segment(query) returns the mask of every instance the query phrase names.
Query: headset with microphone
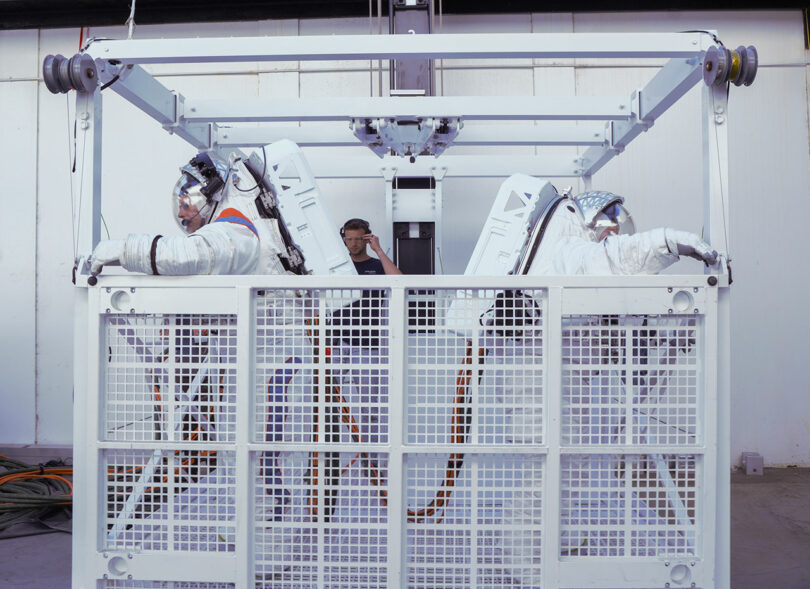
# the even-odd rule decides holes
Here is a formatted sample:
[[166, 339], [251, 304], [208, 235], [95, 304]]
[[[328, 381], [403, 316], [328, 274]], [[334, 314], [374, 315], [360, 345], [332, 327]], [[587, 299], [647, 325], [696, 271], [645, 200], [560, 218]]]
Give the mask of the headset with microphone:
[[364, 234], [371, 234], [370, 225], [367, 221], [359, 218], [353, 218], [346, 221], [343, 225], [340, 230], [340, 234], [341, 238], [345, 238], [345, 233], [346, 229], [362, 229], [364, 232]]

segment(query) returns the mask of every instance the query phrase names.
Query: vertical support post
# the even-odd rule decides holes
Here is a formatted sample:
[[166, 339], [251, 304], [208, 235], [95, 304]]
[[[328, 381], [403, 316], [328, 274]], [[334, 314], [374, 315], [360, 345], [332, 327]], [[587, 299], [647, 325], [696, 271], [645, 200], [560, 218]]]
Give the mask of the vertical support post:
[[730, 589], [730, 483], [731, 461], [730, 454], [731, 424], [730, 420], [731, 408], [730, 377], [730, 313], [729, 288], [718, 288], [717, 319], [716, 323], [717, 337], [716, 373], [717, 395], [716, 405], [717, 427], [716, 466], [712, 474], [717, 477], [717, 494], [715, 527], [715, 588], [720, 589]]
[[729, 219], [728, 160], [728, 134], [727, 115], [728, 101], [725, 87], [721, 88], [713, 86], [704, 88], [702, 96], [703, 118], [703, 137], [704, 183], [704, 218], [706, 222], [705, 237], [717, 251], [729, 256], [729, 246], [728, 223]]
[[[465, 410], [469, 412], [466, 417], [468, 430], [472, 434], [467, 436], [467, 442], [475, 446], [481, 444], [479, 433], [480, 398], [479, 377], [483, 368], [479, 351], [486, 344], [484, 334], [478, 329], [473, 329], [470, 341], [470, 352], [467, 387], [470, 392], [470, 403]], [[470, 523], [472, 528], [470, 532], [470, 552], [471, 556], [470, 577], [470, 589], [478, 589], [479, 559], [475, 556], [479, 554], [478, 505], [478, 476], [479, 462], [475, 458], [474, 454], [467, 452], [464, 455], [466, 459], [463, 466], [470, 471], [470, 498], [471, 504]], [[480, 318], [481, 308], [481, 291], [477, 289], [474, 293], [477, 309], [476, 313]]]
[[[716, 477], [715, 534], [713, 538], [704, 538], [704, 552], [706, 540], [715, 541], [714, 576], [717, 589], [729, 589], [730, 583], [730, 330], [729, 288], [719, 288], [716, 326], [717, 340], [716, 370], [717, 374], [716, 469], [706, 475]], [[726, 256], [730, 255], [730, 248], [728, 224], [729, 218], [727, 109], [728, 104], [726, 87], [704, 87], [702, 98], [703, 119], [704, 199], [704, 216], [707, 232], [706, 238], [715, 248]], [[706, 423], [707, 429], [715, 424]]]
[[236, 288], [237, 296], [237, 363], [236, 428], [235, 432], [236, 452], [236, 481], [243, 481], [236, 489], [236, 543], [235, 547], [236, 561], [236, 589], [247, 589], [254, 585], [254, 543], [255, 516], [254, 512], [256, 481], [253, 469], [254, 465], [248, 447], [253, 429], [251, 417], [251, 408], [254, 403], [254, 355], [255, 345], [253, 335], [253, 327], [256, 323], [251, 288], [241, 286]]
[[388, 540], [388, 560], [389, 566], [388, 589], [407, 588], [407, 572], [403, 569], [407, 562], [407, 538], [405, 534], [407, 513], [403, 499], [406, 493], [405, 481], [403, 476], [404, 462], [404, 420], [407, 419], [406, 395], [407, 335], [407, 313], [405, 289], [400, 283], [391, 287], [389, 302], [389, 373], [388, 411], [390, 452], [388, 466], [389, 495], [388, 508], [389, 535]]
[[[697, 475], [703, 478], [697, 482], [703, 490], [702, 504], [704, 508], [703, 513], [696, 513], [696, 522], [703, 522], [703, 526], [697, 530], [701, 537], [697, 538], [696, 549], [702, 548], [702, 555], [705, 563], [716, 563], [715, 575], [706, 577], [701, 584], [708, 589], [722, 588], [728, 589], [730, 584], [730, 482], [729, 431], [723, 431], [722, 422], [729, 422], [730, 405], [724, 410], [718, 410], [724, 385], [720, 377], [721, 361], [714, 365], [713, 358], [720, 358], [723, 353], [723, 346], [719, 345], [721, 333], [718, 312], [718, 289], [710, 288], [707, 293], [703, 319], [702, 371], [703, 409], [702, 437], [705, 450], [701, 465], [696, 465]], [[722, 562], [725, 557], [729, 559], [728, 566]], [[718, 514], [713, 520], [710, 514]]]
[[76, 151], [76, 173], [73, 179], [79, 209], [73, 213], [78, 217], [72, 221], [77, 228], [77, 255], [90, 254], [100, 239], [102, 149], [102, 98], [99, 90], [92, 93], [78, 93], [76, 101], [77, 132]]
[[73, 462], [75, 488], [73, 508], [72, 555], [72, 587], [88, 587], [91, 579], [96, 578], [93, 564], [102, 534], [98, 519], [100, 498], [104, 496], [100, 491], [103, 482], [99, 477], [101, 471], [99, 441], [99, 386], [101, 370], [99, 352], [107, 346], [100, 346], [101, 330], [98, 311], [98, 289], [78, 288], [74, 309], [74, 388], [75, 394], [73, 432], [74, 455]]
[[434, 199], [434, 225], [435, 229], [434, 238], [436, 244], [434, 254], [434, 268], [439, 268], [439, 273], [444, 275], [445, 271], [441, 257], [441, 252], [443, 244], [443, 179], [448, 171], [446, 167], [432, 168], [432, 174], [435, 180]]
[[316, 528], [317, 548], [317, 579], [323, 579], [325, 572], [326, 552], [325, 548], [326, 538], [325, 514], [327, 508], [325, 479], [327, 471], [326, 466], [329, 453], [320, 449], [328, 449], [328, 444], [323, 443], [327, 423], [326, 414], [327, 407], [326, 402], [327, 388], [325, 382], [329, 375], [328, 371], [326, 350], [328, 346], [327, 332], [324, 328], [324, 321], [328, 314], [326, 296], [344, 296], [341, 290], [334, 291], [318, 290], [318, 321], [312, 325], [313, 340], [318, 342], [317, 349], [317, 354], [314, 359], [316, 365], [313, 371], [317, 401], [312, 405], [316, 413], [316, 439], [314, 457], [316, 461], [312, 474], [317, 482], [314, 501], [315, 516], [313, 520]]
[[[380, 170], [385, 181], [385, 227], [384, 232], [377, 231], [377, 235], [381, 238], [381, 243], [393, 243], [393, 181], [396, 176], [397, 171], [397, 167], [384, 167]], [[393, 259], [393, 252], [391, 256]]]
[[544, 311], [544, 348], [543, 352], [545, 383], [544, 393], [546, 426], [545, 431], [545, 443], [548, 449], [543, 476], [542, 556], [541, 560], [543, 587], [558, 587], [560, 578], [559, 565], [560, 547], [561, 427], [562, 368], [562, 307], [563, 289], [559, 287], [549, 288]]

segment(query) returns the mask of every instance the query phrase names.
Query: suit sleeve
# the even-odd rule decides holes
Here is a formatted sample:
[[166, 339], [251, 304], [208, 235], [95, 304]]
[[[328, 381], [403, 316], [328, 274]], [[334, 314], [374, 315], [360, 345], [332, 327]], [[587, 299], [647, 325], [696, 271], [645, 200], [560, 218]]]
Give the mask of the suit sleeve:
[[131, 234], [127, 238], [121, 263], [126, 270], [151, 274], [155, 268], [160, 275], [245, 274], [255, 271], [260, 253], [259, 238], [252, 224], [240, 214], [232, 209], [226, 209], [215, 221], [204, 226], [190, 236], [159, 237], [155, 242], [156, 235]]
[[631, 235], [610, 236], [601, 242], [595, 242], [579, 237], [565, 237], [558, 243], [554, 261], [554, 269], [557, 273], [567, 275], [617, 275], [656, 274], [677, 261], [679, 257], [669, 251], [663, 227]]

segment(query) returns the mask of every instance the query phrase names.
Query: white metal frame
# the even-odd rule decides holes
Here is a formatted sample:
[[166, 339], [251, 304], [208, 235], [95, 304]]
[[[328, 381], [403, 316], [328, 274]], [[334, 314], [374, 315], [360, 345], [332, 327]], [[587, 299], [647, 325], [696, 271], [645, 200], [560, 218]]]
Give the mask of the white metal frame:
[[[254, 379], [255, 298], [261, 289], [331, 292], [356, 288], [356, 280], [349, 277], [200, 277], [191, 286], [186, 279], [139, 276], [108, 276], [101, 287], [88, 289], [88, 314], [80, 324], [88, 336], [86, 347], [103, 353], [83, 355], [87, 393], [77, 395], [76, 418], [82, 429], [77, 436], [76, 468], [77, 484], [74, 561], [74, 587], [93, 587], [99, 579], [102, 587], [153, 586], [132, 584], [141, 581], [199, 583], [200, 588], [225, 586], [252, 587], [254, 571], [255, 496], [250, 482], [258, 453], [270, 451], [380, 451], [388, 456], [387, 587], [407, 587], [408, 570], [420, 567], [406, 556], [405, 509], [401, 492], [406, 484], [402, 469], [408, 457], [423, 454], [443, 456], [458, 449], [446, 443], [410, 442], [401, 417], [408, 414], [407, 374], [422, 367], [406, 362], [409, 343], [406, 306], [408, 289], [435, 290], [438, 281], [433, 277], [370, 277], [367, 287], [389, 288], [389, 331], [388, 438], [386, 443], [257, 442]], [[675, 583], [674, 568], [700, 587], [720, 587], [716, 550], [723, 536], [711, 514], [729, 507], [716, 494], [718, 429], [717, 369], [712, 360], [717, 349], [718, 287], [708, 285], [704, 277], [689, 276], [548, 278], [539, 282], [535, 277], [445, 276], [441, 281], [441, 289], [515, 289], [543, 291], [543, 359], [543, 443], [530, 445], [494, 444], [473, 436], [463, 452], [480, 456], [534, 456], [543, 459], [542, 587], [646, 587]], [[595, 446], [565, 445], [562, 439], [563, 358], [562, 341], [567, 316], [611, 315], [615, 316], [696, 317], [700, 322], [697, 364], [692, 367], [699, 407], [693, 442], [663, 444], [652, 438], [644, 442]], [[236, 398], [234, 438], [204, 442], [150, 441], [109, 438], [103, 406], [108, 401], [104, 377], [110, 342], [105, 337], [105, 323], [110, 320], [179, 313], [230, 314], [236, 319]], [[689, 489], [694, 496], [695, 545], [684, 553], [640, 558], [617, 557], [560, 558], [560, 460], [585, 454], [645, 455], [660, 463], [662, 456], [694, 456], [696, 480]], [[228, 552], [167, 551], [163, 553], [131, 543], [118, 549], [109, 545], [120, 537], [153, 473], [157, 459], [176, 449], [215, 451], [235, 457], [235, 512], [229, 525], [236, 528], [235, 550]], [[104, 456], [115, 456], [136, 450], [149, 457], [112, 527], [105, 527], [106, 498]], [[322, 554], [311, 564], [321, 572], [329, 566]], [[311, 328], [321, 342], [326, 338], [323, 327]], [[670, 496], [668, 505], [677, 513], [679, 498]], [[325, 534], [324, 522], [307, 525]], [[363, 554], [356, 554], [355, 566], [363, 565]], [[329, 370], [322, 349], [319, 364]], [[185, 396], [177, 401], [180, 408], [188, 404]], [[444, 587], [478, 586], [447, 583]], [[689, 307], [680, 303], [688, 293]], [[468, 525], [475, 538], [474, 520]], [[659, 465], [656, 477], [667, 470]], [[290, 582], [287, 586], [310, 586]]]
[[[459, 133], [458, 145], [588, 145], [593, 147], [578, 163], [535, 160], [524, 172], [553, 176], [591, 176], [702, 78], [702, 55], [713, 43], [709, 36], [697, 33], [669, 34], [585, 34], [444, 35], [284, 37], [126, 41], [97, 41], [86, 50], [98, 63], [103, 84], [119, 76], [110, 89], [132, 102], [164, 126], [199, 149], [264, 145], [284, 136], [302, 145], [358, 145], [347, 124], [353, 118], [374, 118], [398, 116], [461, 117], [467, 120], [562, 120], [595, 121], [599, 123], [548, 132], [542, 128], [482, 129]], [[670, 60], [647, 86], [624, 97], [421, 97], [258, 99], [195, 99], [172, 92], [147, 73], [139, 64], [180, 63], [401, 59], [404, 55], [415, 58], [472, 59], [497, 58], [622, 58]], [[347, 121], [346, 131], [279, 128], [226, 129], [219, 122]], [[451, 176], [504, 175], [498, 162], [487, 166], [445, 166]], [[336, 169], [322, 170], [318, 162], [319, 177], [364, 174], [379, 178], [379, 162], [373, 174], [366, 166], [341, 172]]]
[[[586, 182], [701, 79], [703, 56], [712, 42], [706, 34], [620, 34], [351, 36], [127, 41], [97, 41], [86, 49], [100, 68], [100, 80], [113, 90], [197, 149], [226, 149], [259, 145], [284, 137], [312, 146], [359, 145], [347, 132], [272, 127], [275, 121], [347, 120], [359, 117], [446, 115], [472, 119], [593, 121], [548, 133], [541, 127], [462, 130], [456, 143], [486, 145], [580, 145], [589, 147], [581, 158], [440, 156], [415, 160], [354, 156], [314, 158], [310, 162], [317, 177], [379, 177], [394, 173], [425, 176], [506, 176], [516, 171], [547, 177], [582, 177]], [[547, 278], [384, 277], [379, 282], [390, 289], [390, 309], [403, 310], [406, 288], [547, 288], [548, 436], [559, 441], [559, 371], [562, 315], [573, 305], [588, 313], [668, 313], [672, 306], [672, 291], [691, 290], [704, 305], [696, 311], [705, 319], [705, 441], [700, 448], [669, 448], [703, 456], [705, 518], [702, 524], [703, 557], [686, 563], [618, 563], [607, 558], [561, 562], [555, 551], [555, 507], [559, 504], [560, 444], [530, 450], [546, 456], [544, 507], [549, 540], [544, 546], [544, 587], [644, 587], [676, 582], [668, 577], [672, 565], [685, 564], [703, 589], [729, 587], [729, 440], [729, 394], [728, 277], [706, 276]], [[405, 58], [628, 58], [669, 60], [648, 85], [624, 97], [557, 99], [544, 98], [398, 97], [344, 101], [325, 99], [217, 101], [187, 98], [167, 88], [138, 65], [152, 63]], [[238, 341], [248, 349], [253, 289], [263, 286], [299, 288], [351, 288], [357, 284], [343, 278], [278, 278], [244, 277], [187, 279], [101, 276], [98, 288], [88, 288], [85, 276], [79, 276], [76, 315], [76, 348], [75, 469], [78, 485], [75, 499], [73, 588], [93, 587], [105, 575], [121, 580], [176, 578], [177, 562], [183, 562], [184, 581], [230, 581], [237, 587], [253, 586], [249, 519], [239, 519], [237, 553], [170, 556], [104, 551], [97, 504], [102, 492], [100, 457], [104, 451], [131, 447], [131, 443], [103, 442], [99, 438], [102, 358], [101, 320], [108, 313], [125, 312], [110, 307], [111, 292], [130, 292], [134, 312], [235, 313], [239, 316]], [[704, 87], [702, 104], [705, 216], [708, 240], [727, 250], [728, 184], [725, 88]], [[86, 155], [77, 174], [86, 196], [81, 202], [78, 250], [88, 254], [100, 238], [102, 94], [98, 91], [76, 97], [80, 134], [78, 148]], [[390, 486], [401, 485], [403, 451], [401, 425], [391, 419]], [[238, 429], [234, 450], [238, 472], [247, 473], [251, 453], [265, 447], [250, 443], [248, 427]], [[239, 384], [238, 423], [250, 424], [250, 382]], [[392, 358], [403, 357], [405, 322], [391, 319]], [[401, 558], [391, 551], [389, 587], [406, 586], [407, 576], [401, 573]], [[194, 297], [179, 297], [184, 306], [175, 309], [163, 288], [195, 288]], [[392, 362], [392, 390], [403, 387], [405, 365]], [[225, 128], [220, 122], [261, 121], [269, 124], [256, 129]], [[240, 488], [237, 504], [249, 510], [252, 490]], [[251, 373], [250, 358], [240, 352], [237, 365], [240, 374]], [[392, 517], [391, 534], [402, 539], [402, 523]], [[391, 509], [402, 511], [402, 497], [393, 492]], [[629, 292], [645, 292], [645, 297], [630, 299]], [[494, 448], [476, 447], [475, 451], [492, 452]]]

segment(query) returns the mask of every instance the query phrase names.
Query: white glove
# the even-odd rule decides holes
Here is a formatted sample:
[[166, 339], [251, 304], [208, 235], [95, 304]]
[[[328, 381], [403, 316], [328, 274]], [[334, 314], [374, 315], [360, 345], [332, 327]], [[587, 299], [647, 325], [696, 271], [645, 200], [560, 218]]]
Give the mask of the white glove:
[[717, 262], [718, 254], [711, 246], [695, 234], [688, 232], [675, 230], [670, 228], [665, 228], [665, 238], [669, 251], [680, 256], [688, 256], [703, 262], [707, 265], [713, 265]]
[[100, 273], [103, 265], [119, 264], [124, 252], [125, 244], [125, 240], [103, 240], [97, 245], [91, 256], [91, 274], [96, 275]]

